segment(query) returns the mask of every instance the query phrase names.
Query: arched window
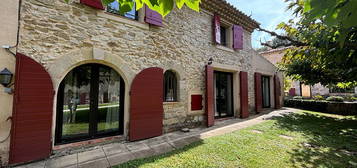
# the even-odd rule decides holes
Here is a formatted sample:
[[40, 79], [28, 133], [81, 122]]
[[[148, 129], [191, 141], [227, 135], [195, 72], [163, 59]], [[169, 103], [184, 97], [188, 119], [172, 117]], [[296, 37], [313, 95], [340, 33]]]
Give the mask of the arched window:
[[172, 71], [169, 70], [164, 73], [164, 101], [167, 102], [174, 102], [178, 100], [178, 87], [176, 74]]
[[120, 75], [112, 68], [98, 64], [86, 64], [75, 68], [67, 74], [61, 83], [59, 88], [57, 100], [57, 115], [56, 138], [56, 144], [60, 144], [72, 142], [99, 137], [123, 134], [124, 120], [123, 112], [124, 108], [124, 82]]

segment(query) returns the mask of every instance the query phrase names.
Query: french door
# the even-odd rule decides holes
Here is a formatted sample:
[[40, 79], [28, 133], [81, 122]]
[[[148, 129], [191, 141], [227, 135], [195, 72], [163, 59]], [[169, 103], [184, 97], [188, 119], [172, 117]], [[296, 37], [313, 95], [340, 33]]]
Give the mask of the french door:
[[215, 118], [233, 117], [233, 77], [232, 73], [222, 72], [215, 71], [214, 74], [214, 81], [215, 89], [214, 93], [215, 97]]
[[263, 103], [262, 101], [263, 108], [267, 108], [271, 107], [270, 96], [270, 77], [268, 76], [262, 76], [262, 81], [261, 79], [262, 85], [261, 84], [262, 88], [262, 99]]
[[114, 135], [118, 135], [123, 133], [123, 121], [124, 89], [125, 89], [123, 80], [117, 72], [111, 68], [100, 64], [85, 64], [74, 69], [64, 78], [60, 85], [57, 98], [57, 112], [56, 135], [55, 143], [60, 144], [107, 136]]

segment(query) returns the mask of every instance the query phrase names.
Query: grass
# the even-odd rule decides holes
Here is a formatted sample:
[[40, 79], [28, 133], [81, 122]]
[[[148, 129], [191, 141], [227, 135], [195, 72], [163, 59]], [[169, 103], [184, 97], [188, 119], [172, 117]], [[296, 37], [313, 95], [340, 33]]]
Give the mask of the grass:
[[[117, 168], [141, 167], [144, 168], [164, 168], [168, 167], [179, 168], [187, 168], [191, 167], [206, 168], [226, 167], [230, 168], [243, 167], [346, 167], [357, 167], [357, 116], [347, 116], [331, 115], [314, 112], [304, 111], [281, 117], [276, 117], [261, 124], [224, 135], [210, 138], [194, 143], [183, 148], [163, 155], [147, 158], [135, 160], [114, 167]], [[285, 138], [280, 135], [286, 136]]]

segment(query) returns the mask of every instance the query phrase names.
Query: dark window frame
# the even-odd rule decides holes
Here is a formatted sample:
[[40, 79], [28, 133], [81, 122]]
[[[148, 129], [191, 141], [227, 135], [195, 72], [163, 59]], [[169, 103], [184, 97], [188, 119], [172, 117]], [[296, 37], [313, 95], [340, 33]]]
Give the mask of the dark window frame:
[[221, 38], [220, 41], [222, 46], [224, 46], [228, 47], [228, 40], [227, 36], [228, 32], [228, 28], [224, 26], [221, 25], [220, 28], [220, 35], [221, 33], [220, 38]]
[[[230, 106], [231, 113], [230, 115], [222, 116], [221, 112], [219, 112], [218, 116], [214, 115], [215, 119], [219, 119], [226, 118], [234, 117], [235, 113], [234, 115], [234, 86], [233, 77], [233, 73], [227, 72], [218, 71], [214, 71], [215, 76], [216, 75], [218, 74], [218, 75], [222, 74], [229, 75], [229, 76], [231, 79], [231, 94], [230, 92], [231, 96], [231, 100], [229, 101], [233, 102], [231, 104], [231, 108]], [[217, 87], [215, 83], [214, 85], [216, 87]], [[216, 107], [216, 101], [215, 103], [214, 101], [215, 105]], [[216, 110], [216, 108], [215, 106], [214, 110]], [[215, 79], [214, 82], [216, 82]], [[214, 89], [216, 89], [215, 87]], [[228, 92], [227, 94], [229, 94]], [[215, 112], [216, 114], [216, 111]]]
[[[170, 70], [167, 70], [164, 74], [164, 89], [163, 94], [164, 92], [163, 99], [164, 97], [164, 102], [177, 102], [178, 100], [178, 80], [177, 75], [174, 71]], [[168, 92], [170, 90], [174, 91], [173, 92], [171, 97]]]
[[[270, 78], [271, 78], [270, 76], [266, 76], [262, 75], [261, 78], [261, 88], [262, 92], [261, 90], [262, 96], [262, 107], [265, 108], [270, 108], [271, 106], [271, 95], [270, 91], [271, 93], [270, 82]], [[268, 105], [264, 105], [264, 91], [263, 93], [264, 82], [263, 78], [266, 78], [268, 82], [268, 94], [269, 100], [268, 98], [269, 102]]]
[[[126, 16], [125, 14], [123, 15], [119, 13], [119, 7], [118, 9], [114, 9], [110, 7], [110, 4], [107, 5], [109, 6], [107, 6], [105, 11], [109, 13], [124, 17], [129, 19], [138, 21], [139, 19], [139, 12], [135, 10], [135, 16], [134, 16], [131, 14], [129, 14], [131, 17]], [[134, 4], [133, 9], [136, 9], [136, 5], [134, 1]], [[118, 1], [114, 1], [113, 3], [117, 2]], [[129, 13], [128, 11], [126, 14]], [[132, 18], [133, 17], [135, 18]]]
[[120, 77], [120, 92], [119, 105], [120, 103], [119, 110], [119, 126], [118, 131], [108, 132], [98, 132], [97, 127], [98, 122], [97, 117], [99, 114], [98, 110], [99, 106], [98, 104], [99, 86], [99, 66], [105, 67], [109, 67], [101, 64], [89, 63], [91, 64], [84, 64], [75, 68], [79, 68], [82, 66], [91, 66], [90, 93], [90, 98], [91, 102], [90, 104], [89, 123], [89, 127], [88, 134], [77, 135], [75, 136], [63, 138], [62, 135], [63, 120], [64, 88], [65, 84], [64, 83], [64, 79], [60, 84], [57, 96], [56, 117], [55, 140], [55, 145], [58, 145], [72, 143], [87, 140], [105, 137], [119, 135], [123, 135], [124, 131], [124, 113], [125, 83], [122, 77]]

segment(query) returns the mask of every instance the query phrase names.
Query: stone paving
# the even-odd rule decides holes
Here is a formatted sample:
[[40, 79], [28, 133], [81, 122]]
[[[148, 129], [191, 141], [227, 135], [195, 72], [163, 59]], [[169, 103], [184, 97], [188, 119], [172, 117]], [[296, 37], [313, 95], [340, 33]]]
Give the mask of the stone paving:
[[246, 119], [239, 119], [237, 118], [216, 122], [214, 127], [206, 128], [198, 128], [192, 129], [187, 134], [179, 131], [170, 133], [157, 137], [136, 142], [119, 142], [98, 146], [85, 151], [63, 156], [55, 156], [45, 160], [24, 165], [16, 166], [19, 168], [60, 168], [64, 167], [73, 168], [101, 168], [110, 167], [116, 165], [135, 159], [158, 155], [180, 148], [192, 143], [203, 139], [228, 133], [251, 126], [272, 118], [272, 117], [284, 115], [298, 110], [290, 108], [283, 108], [283, 109], [271, 111], [267, 111], [257, 115], [252, 116]]

